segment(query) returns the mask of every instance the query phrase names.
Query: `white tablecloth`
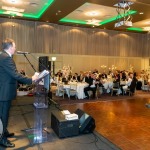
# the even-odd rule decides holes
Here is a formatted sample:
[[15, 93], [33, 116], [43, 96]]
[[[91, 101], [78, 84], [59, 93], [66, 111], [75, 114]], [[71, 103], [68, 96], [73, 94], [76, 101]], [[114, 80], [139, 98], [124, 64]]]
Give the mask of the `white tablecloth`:
[[110, 88], [111, 90], [113, 86], [113, 82], [111, 81], [105, 81], [107, 82], [103, 83], [104, 89], [108, 90], [107, 91], [108, 94], [110, 92]]
[[[77, 90], [76, 88], [77, 94], [78, 99], [84, 99], [85, 98], [84, 89], [84, 88], [88, 86], [88, 84], [86, 83], [82, 83], [78, 82], [77, 85]], [[70, 84], [74, 84], [76, 83], [71, 83], [70, 81], [70, 83], [66, 85], [64, 83], [63, 88], [65, 89], [68, 96], [69, 97], [71, 96], [69, 94]], [[57, 92], [57, 95], [61, 96], [61, 92], [60, 94], [58, 90]], [[58, 89], [59, 89], [59, 88], [58, 87]]]

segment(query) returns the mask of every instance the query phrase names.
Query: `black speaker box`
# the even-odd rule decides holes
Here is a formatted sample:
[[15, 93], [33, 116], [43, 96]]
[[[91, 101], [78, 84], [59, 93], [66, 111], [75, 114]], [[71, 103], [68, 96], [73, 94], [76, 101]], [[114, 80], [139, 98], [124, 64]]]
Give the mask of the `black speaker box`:
[[48, 63], [49, 57], [47, 56], [40, 56], [39, 59], [39, 72], [44, 71], [42, 70], [48, 69]]
[[74, 112], [78, 115], [79, 119], [79, 125], [80, 123], [79, 128], [79, 133], [82, 134], [92, 133], [94, 131], [95, 127], [96, 127], [94, 118], [93, 118], [89, 115], [83, 111], [79, 109], [78, 109]]
[[72, 120], [66, 120], [64, 115], [63, 115], [61, 111], [53, 111], [51, 114], [51, 127], [58, 136], [60, 138], [71, 137], [77, 135], [79, 135], [79, 121], [78, 119]]

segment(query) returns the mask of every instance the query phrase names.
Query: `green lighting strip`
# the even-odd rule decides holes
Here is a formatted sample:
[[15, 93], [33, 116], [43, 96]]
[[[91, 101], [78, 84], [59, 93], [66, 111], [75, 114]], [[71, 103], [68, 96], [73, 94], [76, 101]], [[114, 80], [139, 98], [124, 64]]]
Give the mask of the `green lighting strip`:
[[141, 32], [145, 31], [141, 28], [131, 27], [126, 29], [132, 31], [137, 31]]
[[[131, 10], [130, 11], [124, 14], [124, 16], [122, 16], [118, 15], [112, 18], [107, 19], [100, 22], [99, 21], [99, 25], [103, 25], [114, 21], [122, 18], [126, 16], [133, 15], [131, 14], [136, 14], [137, 12], [138, 11]], [[63, 22], [74, 23], [83, 24], [87, 24], [87, 21], [78, 20], [74, 20], [65, 18], [63, 18], [58, 21]]]
[[[20, 17], [34, 18], [37, 19], [41, 17], [41, 16], [46, 10], [54, 1], [55, 0], [48, 0], [48, 2], [44, 5], [43, 6], [36, 14], [32, 14], [22, 13], [20, 14], [24, 15]], [[8, 13], [7, 15], [4, 10], [0, 10], [0, 14], [6, 15], [17, 16], [18, 16], [17, 13], [19, 12], [10, 11], [9, 15]]]
[[137, 11], [131, 10], [130, 11], [126, 13], [122, 16], [118, 15], [112, 18], [104, 20], [98, 24], [102, 25], [112, 22], [127, 16], [132, 15], [137, 13]]
[[64, 22], [73, 23], [82, 24], [86, 24], [87, 22], [88, 21], [77, 20], [73, 20], [65, 18], [63, 18], [60, 20], [58, 21]]

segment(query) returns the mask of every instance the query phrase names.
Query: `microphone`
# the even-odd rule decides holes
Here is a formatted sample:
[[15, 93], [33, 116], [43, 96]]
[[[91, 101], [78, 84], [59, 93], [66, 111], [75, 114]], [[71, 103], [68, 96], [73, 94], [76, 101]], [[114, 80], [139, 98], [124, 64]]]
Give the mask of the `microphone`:
[[17, 54], [30, 54], [30, 52], [27, 52], [17, 51]]

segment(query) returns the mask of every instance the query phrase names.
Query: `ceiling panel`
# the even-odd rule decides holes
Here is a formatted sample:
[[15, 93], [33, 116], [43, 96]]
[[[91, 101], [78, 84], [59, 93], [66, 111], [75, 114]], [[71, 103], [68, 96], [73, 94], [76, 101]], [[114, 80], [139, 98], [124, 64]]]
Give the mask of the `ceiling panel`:
[[50, 6], [54, 0], [31, 0], [33, 1], [29, 0], [1, 0], [0, 3], [0, 14], [4, 16], [11, 16], [15, 17], [16, 16], [28, 18], [40, 18], [43, 13]]
[[[131, 12], [132, 10], [136, 12], [131, 15], [132, 16], [132, 20], [133, 25], [131, 28], [129, 27], [119, 28], [115, 28], [115, 23], [119, 21], [120, 20], [116, 20], [116, 15], [117, 17], [118, 13], [115, 6], [114, 5], [119, 2], [123, 3], [129, 1], [125, 0], [72, 0], [0, 0], [0, 17], [7, 17], [12, 18], [12, 16], [17, 19], [38, 20], [38, 21], [47, 22], [58, 24], [69, 25], [74, 26], [79, 25], [77, 26], [84, 27], [93, 28], [93, 24], [87, 24], [87, 20], [97, 21], [95, 20], [97, 20], [100, 25], [94, 26], [94, 28], [99, 28], [103, 29], [103, 28], [111, 30], [119, 30], [131, 32], [136, 32], [145, 33], [149, 31], [150, 29], [145, 30], [144, 27], [148, 27], [150, 28], [150, 23], [146, 23], [150, 21], [150, 0], [130, 0], [135, 3], [133, 3], [130, 7]], [[99, 14], [96, 16], [89, 16], [84, 13], [89, 12], [90, 11], [97, 11]], [[63, 18], [71, 20], [78, 20], [82, 22], [81, 24], [77, 22], [62, 22]], [[105, 20], [105, 23], [100, 22]], [[129, 31], [128, 28], [130, 28], [131, 29]], [[122, 13], [122, 9], [120, 12]], [[7, 11], [5, 10], [8, 9]], [[109, 21], [106, 20], [108, 19]]]

